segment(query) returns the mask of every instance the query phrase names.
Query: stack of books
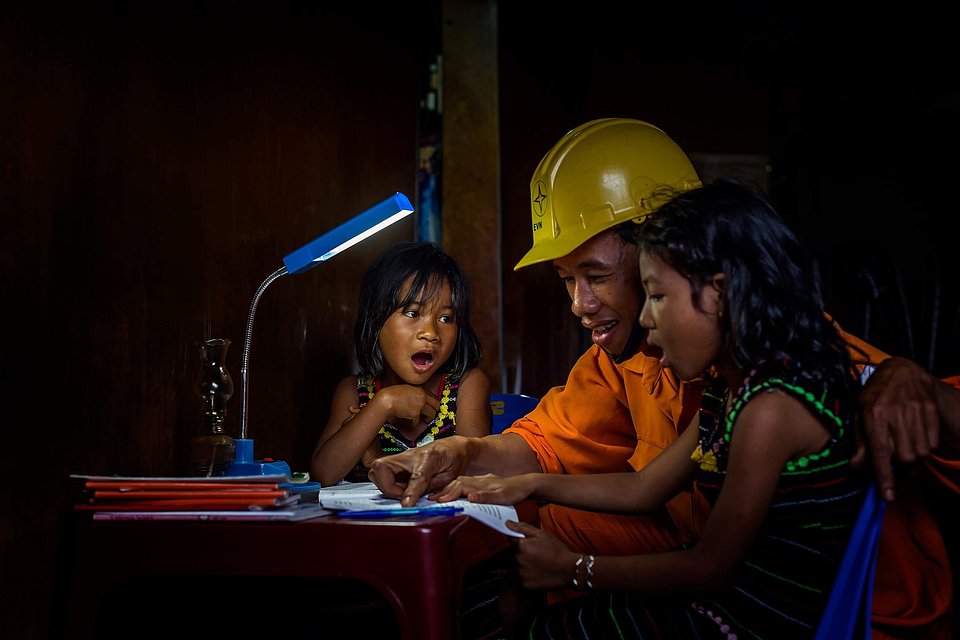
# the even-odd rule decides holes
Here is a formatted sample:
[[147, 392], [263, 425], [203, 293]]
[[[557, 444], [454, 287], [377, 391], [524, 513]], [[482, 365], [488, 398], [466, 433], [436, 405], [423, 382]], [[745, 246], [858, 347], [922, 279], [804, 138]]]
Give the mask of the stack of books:
[[84, 481], [85, 502], [74, 505], [78, 511], [92, 511], [94, 519], [103, 520], [163, 519], [228, 520], [299, 520], [329, 514], [316, 503], [301, 503], [301, 492], [295, 490], [285, 475], [265, 476], [171, 477], [126, 477], [73, 475]]

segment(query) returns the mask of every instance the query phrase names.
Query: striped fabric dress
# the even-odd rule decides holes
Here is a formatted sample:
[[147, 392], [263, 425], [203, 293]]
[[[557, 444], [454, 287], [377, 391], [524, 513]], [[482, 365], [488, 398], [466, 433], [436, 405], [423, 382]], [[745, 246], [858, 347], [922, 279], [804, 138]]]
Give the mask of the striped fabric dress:
[[796, 381], [770, 378], [762, 381], [747, 380], [727, 415], [724, 389], [713, 389], [704, 394], [700, 415], [700, 443], [692, 458], [701, 465], [697, 475], [698, 489], [715, 505], [726, 471], [731, 437], [738, 413], [757, 395], [774, 388], [805, 402], [831, 433], [831, 440], [819, 453], [790, 461], [783, 470], [764, 526], [748, 552], [744, 563], [727, 586], [708, 596], [689, 598], [644, 596], [625, 592], [597, 592], [546, 608], [535, 618], [529, 638], [722, 638], [743, 640], [757, 638], [811, 638], [827, 600], [844, 548], [864, 497], [865, 483], [851, 476], [848, 462], [853, 452], [854, 438], [851, 422], [853, 407], [842, 407], [824, 391], [812, 394], [799, 386]]

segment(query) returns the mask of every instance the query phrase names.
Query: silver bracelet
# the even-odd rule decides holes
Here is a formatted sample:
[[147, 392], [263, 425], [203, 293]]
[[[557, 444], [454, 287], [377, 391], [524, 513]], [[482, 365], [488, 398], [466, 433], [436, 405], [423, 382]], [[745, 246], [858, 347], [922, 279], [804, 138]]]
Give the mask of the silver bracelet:
[[582, 590], [582, 586], [578, 578], [580, 573], [580, 569], [584, 562], [585, 554], [581, 553], [579, 557], [575, 563], [575, 567], [574, 576], [572, 582], [574, 588], [578, 590]]
[[[575, 570], [572, 582], [574, 588], [581, 591], [594, 588], [592, 581], [593, 575], [593, 570], [596, 560], [596, 556], [591, 554], [585, 554], [581, 553], [575, 564]], [[585, 569], [585, 578], [581, 580], [580, 575], [582, 565]]]

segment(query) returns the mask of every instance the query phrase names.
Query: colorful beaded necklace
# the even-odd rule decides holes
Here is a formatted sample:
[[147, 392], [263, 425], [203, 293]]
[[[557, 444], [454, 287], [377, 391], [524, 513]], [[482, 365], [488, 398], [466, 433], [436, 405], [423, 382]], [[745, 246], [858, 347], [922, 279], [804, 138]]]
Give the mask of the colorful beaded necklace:
[[[742, 392], [735, 400], [731, 409], [725, 419], [725, 427], [724, 438], [729, 444], [733, 426], [740, 411], [749, 398], [755, 393], [767, 390], [778, 386], [790, 391], [812, 403], [815, 409], [822, 415], [836, 424], [840, 430], [834, 440], [843, 436], [843, 420], [823, 404], [828, 391], [824, 389], [822, 396], [818, 399], [814, 394], [799, 386], [778, 378], [770, 378], [758, 384], [750, 387], [745, 379]], [[795, 461], [788, 461], [785, 466], [788, 472], [796, 471], [798, 467], [802, 469], [806, 467], [812, 462], [830, 456], [831, 452], [830, 447], [826, 447], [821, 452], [801, 457]]]
[[[722, 401], [716, 404], [718, 410], [715, 415], [723, 417], [724, 430], [722, 436], [723, 440], [729, 444], [734, 424], [745, 403], [756, 393], [776, 388], [782, 388], [810, 402], [817, 412], [836, 424], [839, 430], [833, 441], [843, 437], [844, 431], [844, 421], [824, 403], [828, 391], [824, 389], [820, 398], [800, 386], [775, 377], [764, 380], [758, 384], [750, 384], [753, 373], [745, 379], [729, 411], [725, 412], [727, 394], [724, 394]], [[714, 440], [712, 449], [703, 450], [703, 442], [698, 444], [690, 458], [706, 471], [717, 471], [718, 442]], [[791, 460], [786, 463], [786, 472], [794, 472], [805, 468], [815, 461], [827, 458], [832, 454], [829, 446], [818, 453], [800, 457], [796, 460]], [[705, 399], [709, 393], [704, 393]]]
[[[430, 431], [416, 445], [420, 446], [433, 442], [435, 438], [448, 419], [454, 427], [456, 423], [455, 415], [449, 411], [448, 404], [450, 399], [451, 387], [445, 372], [441, 378], [441, 391], [438, 397], [440, 401], [440, 409], [432, 422]], [[369, 402], [380, 389], [380, 380], [372, 377], [367, 377], [365, 383]], [[385, 428], [381, 427], [378, 434], [400, 448], [405, 449], [409, 448], [405, 443], [398, 441], [396, 437]]]

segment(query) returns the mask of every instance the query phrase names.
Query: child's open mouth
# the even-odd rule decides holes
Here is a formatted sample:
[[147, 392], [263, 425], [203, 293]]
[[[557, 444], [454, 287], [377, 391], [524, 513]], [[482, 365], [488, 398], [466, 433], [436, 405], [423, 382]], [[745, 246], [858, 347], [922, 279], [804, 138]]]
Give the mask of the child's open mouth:
[[428, 369], [433, 365], [434, 357], [432, 353], [424, 351], [414, 354], [411, 358], [416, 368], [421, 371], [424, 371]]

